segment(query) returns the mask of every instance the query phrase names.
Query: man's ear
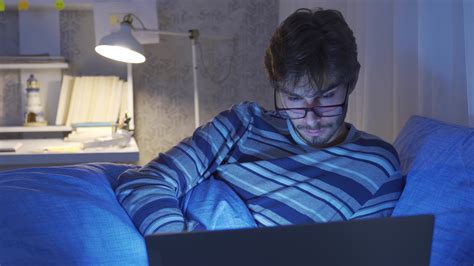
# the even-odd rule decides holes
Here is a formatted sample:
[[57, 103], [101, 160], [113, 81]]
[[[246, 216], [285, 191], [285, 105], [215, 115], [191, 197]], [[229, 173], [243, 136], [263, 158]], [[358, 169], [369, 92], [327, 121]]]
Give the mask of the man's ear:
[[355, 75], [354, 76], [353, 82], [352, 80], [350, 85], [349, 83], [349, 94], [351, 94], [354, 90], [357, 83], [358, 78], [360, 70], [360, 64], [359, 67], [358, 66], [357, 71]]

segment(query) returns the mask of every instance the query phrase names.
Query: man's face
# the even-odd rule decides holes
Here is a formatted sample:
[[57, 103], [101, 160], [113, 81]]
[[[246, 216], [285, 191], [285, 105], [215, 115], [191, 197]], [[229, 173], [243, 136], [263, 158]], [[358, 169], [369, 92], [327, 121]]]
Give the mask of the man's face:
[[[290, 120], [301, 137], [314, 147], [326, 147], [334, 145], [341, 141], [341, 138], [345, 135], [346, 131], [344, 124], [346, 113], [345, 103], [347, 90], [346, 84], [335, 86], [321, 90], [310, 88], [306, 86], [298, 86], [290, 91], [281, 91], [277, 92], [277, 100], [279, 108], [309, 108], [319, 106], [326, 106], [314, 108], [317, 112], [310, 110], [290, 109], [286, 112]], [[298, 118], [304, 115], [306, 111], [306, 116], [303, 118]]]

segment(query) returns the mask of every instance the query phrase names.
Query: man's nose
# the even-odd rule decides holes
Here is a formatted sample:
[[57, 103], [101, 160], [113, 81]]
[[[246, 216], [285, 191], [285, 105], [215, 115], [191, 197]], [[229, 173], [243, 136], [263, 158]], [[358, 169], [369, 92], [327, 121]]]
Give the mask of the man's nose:
[[319, 122], [321, 118], [317, 113], [312, 110], [308, 110], [307, 114], [306, 115], [305, 120], [306, 124], [310, 126], [314, 126], [319, 123]]

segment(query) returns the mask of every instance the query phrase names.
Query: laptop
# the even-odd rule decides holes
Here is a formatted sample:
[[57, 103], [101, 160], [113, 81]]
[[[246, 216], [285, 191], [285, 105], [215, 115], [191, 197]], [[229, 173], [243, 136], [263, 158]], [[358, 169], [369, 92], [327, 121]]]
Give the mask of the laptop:
[[167, 266], [186, 266], [190, 265], [205, 266], [272, 266], [339, 265], [417, 265], [429, 265], [434, 221], [434, 217], [430, 215], [373, 219], [316, 224], [216, 231], [210, 231], [164, 234], [157, 234], [146, 237], [147, 252], [150, 265]]

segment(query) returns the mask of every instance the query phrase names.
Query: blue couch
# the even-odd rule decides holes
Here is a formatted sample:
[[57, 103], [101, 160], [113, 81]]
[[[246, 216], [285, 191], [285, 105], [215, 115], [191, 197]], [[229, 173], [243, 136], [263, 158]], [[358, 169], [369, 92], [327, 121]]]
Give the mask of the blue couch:
[[403, 171], [406, 176], [406, 185], [399, 201], [392, 215], [397, 216], [424, 214], [430, 213], [435, 215], [435, 227], [432, 246], [431, 265], [474, 265], [474, 128], [451, 125], [427, 118], [416, 116], [409, 119], [400, 133], [394, 144], [399, 154]]
[[[136, 166], [100, 163], [58, 167], [22, 169], [0, 172], [0, 265], [147, 265], [146, 251], [143, 239], [126, 213], [117, 202], [113, 191], [118, 175], [127, 169]], [[408, 121], [394, 144], [398, 151], [407, 180], [405, 189], [393, 215], [398, 216], [422, 214], [434, 214], [436, 218], [431, 260], [431, 265], [474, 265], [474, 179], [474, 129], [446, 124], [427, 118], [415, 116]]]

